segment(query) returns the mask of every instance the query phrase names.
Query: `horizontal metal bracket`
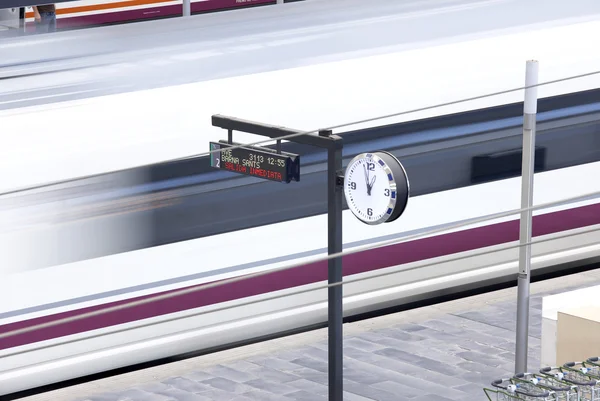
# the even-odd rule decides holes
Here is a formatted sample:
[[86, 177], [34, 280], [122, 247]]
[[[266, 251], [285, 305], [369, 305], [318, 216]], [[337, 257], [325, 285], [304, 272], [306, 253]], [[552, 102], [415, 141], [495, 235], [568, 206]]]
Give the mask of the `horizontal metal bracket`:
[[318, 135], [310, 134], [301, 134], [302, 131], [279, 126], [265, 124], [216, 114], [212, 116], [212, 125], [218, 127], [232, 131], [239, 131], [264, 136], [275, 139], [292, 135], [298, 135], [290, 140], [294, 142], [326, 149], [337, 150], [343, 147], [341, 136], [333, 135], [331, 130], [320, 130]]

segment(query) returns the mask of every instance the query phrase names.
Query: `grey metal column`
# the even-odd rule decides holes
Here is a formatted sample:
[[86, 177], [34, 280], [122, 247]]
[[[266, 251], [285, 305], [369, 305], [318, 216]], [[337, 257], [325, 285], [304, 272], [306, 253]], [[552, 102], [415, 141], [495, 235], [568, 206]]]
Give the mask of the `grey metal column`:
[[191, 14], [191, 0], [183, 0], [183, 16], [190, 16]]
[[[343, 306], [342, 285], [328, 288], [328, 330], [329, 354], [328, 358], [329, 378], [329, 401], [343, 401]], [[331, 147], [328, 150], [328, 254], [334, 254], [342, 251], [342, 207], [343, 186], [338, 183], [338, 175], [342, 169], [342, 150], [340, 145], [339, 149]], [[328, 284], [341, 282], [343, 278], [342, 265], [342, 257], [337, 257], [328, 260]], [[318, 133], [322, 136], [329, 136], [330, 131]]]
[[520, 223], [520, 237], [518, 287], [516, 332], [515, 374], [527, 372], [528, 340], [529, 316], [531, 252], [532, 224], [533, 189], [535, 154], [535, 135], [537, 104], [537, 86], [530, 88], [538, 83], [538, 62], [534, 60], [529, 60], [526, 65], [523, 136], [521, 205], [522, 209], [530, 208], [521, 212]]
[[24, 7], [20, 7], [19, 10], [19, 35], [25, 35], [26, 33], [26, 8]]

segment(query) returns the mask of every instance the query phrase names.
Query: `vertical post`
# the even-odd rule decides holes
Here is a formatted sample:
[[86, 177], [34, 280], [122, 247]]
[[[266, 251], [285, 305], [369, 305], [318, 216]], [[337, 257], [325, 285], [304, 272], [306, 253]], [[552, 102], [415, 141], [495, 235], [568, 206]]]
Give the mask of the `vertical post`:
[[183, 0], [183, 13], [182, 11], [183, 16], [191, 16], [191, 0]]
[[19, 27], [18, 32], [19, 30], [19, 35], [25, 35], [26, 33], [26, 19], [25, 21], [26, 13], [26, 8], [24, 7], [20, 7], [19, 10]]
[[535, 150], [535, 136], [537, 105], [537, 87], [530, 87], [538, 84], [538, 62], [534, 60], [529, 60], [526, 65], [523, 135], [522, 168], [521, 209], [529, 209], [521, 212], [520, 223], [520, 237], [518, 287], [516, 332], [515, 374], [527, 372], [529, 313], [530, 289], [530, 275], [532, 224], [533, 191]]
[[284, 0], [277, 0], [276, 3], [277, 4], [283, 4], [284, 2]]
[[[328, 337], [329, 401], [343, 401], [343, 308], [342, 285], [328, 287]], [[342, 168], [342, 150], [341, 146], [328, 148], [328, 254], [334, 254], [342, 251], [342, 205], [343, 186], [338, 183], [338, 175]], [[340, 283], [343, 278], [341, 257], [336, 257], [328, 260], [328, 283]], [[332, 131], [321, 131], [318, 135], [329, 136]]]

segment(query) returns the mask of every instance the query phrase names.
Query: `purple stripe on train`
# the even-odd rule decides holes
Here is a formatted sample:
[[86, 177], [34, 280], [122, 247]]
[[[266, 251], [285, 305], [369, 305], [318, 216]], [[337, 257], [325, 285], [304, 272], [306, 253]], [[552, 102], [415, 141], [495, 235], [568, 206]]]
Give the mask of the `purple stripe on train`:
[[[143, 8], [131, 10], [110, 12], [100, 12], [95, 14], [63, 18], [59, 18], [57, 22], [58, 29], [68, 29], [109, 24], [139, 21], [155, 18], [164, 17], [173, 17], [182, 15], [182, 5], [165, 6]], [[192, 13], [197, 13], [222, 10], [274, 3], [274, 0], [248, 0], [244, 1], [236, 0], [208, 0], [210, 1], [197, 2], [191, 4]], [[28, 22], [26, 25], [27, 32], [35, 32], [34, 22]]]
[[[319, 282], [327, 280], [327, 262], [323, 261], [305, 265], [288, 270], [251, 278], [246, 280], [138, 306], [10, 337], [0, 340], [0, 350], [140, 320], [215, 304], [266, 293]], [[514, 220], [488, 226], [480, 227], [387, 246], [374, 250], [369, 250], [343, 257], [344, 276], [348, 276], [408, 263], [506, 243], [518, 240], [519, 220]], [[593, 225], [600, 224], [600, 203], [533, 217], [533, 236], [535, 237]], [[0, 332], [5, 332], [122, 304], [130, 301], [148, 298], [155, 294], [56, 314], [0, 326]], [[173, 290], [160, 293], [165, 295]]]

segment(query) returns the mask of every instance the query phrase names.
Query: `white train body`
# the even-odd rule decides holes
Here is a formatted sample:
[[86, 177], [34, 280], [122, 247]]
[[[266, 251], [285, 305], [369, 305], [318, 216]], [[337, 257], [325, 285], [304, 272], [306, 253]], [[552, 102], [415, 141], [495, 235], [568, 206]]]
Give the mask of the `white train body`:
[[[175, 300], [177, 311], [138, 320], [140, 308], [125, 309], [120, 312], [128, 322], [7, 348], [5, 343], [12, 338], [0, 339], [2, 364], [0, 388], [5, 393], [187, 352], [215, 347], [322, 323], [327, 319], [327, 293], [324, 278], [302, 285], [303, 266], [290, 271], [258, 277], [262, 283], [271, 280], [291, 280], [288, 288], [235, 298], [235, 288], [260, 289], [261, 284], [242, 281], [216, 290], [232, 296], [230, 300], [200, 307], [189, 307], [190, 301]], [[326, 239], [326, 216], [318, 216], [240, 231], [7, 276], [0, 284], [2, 298], [0, 327], [4, 331], [22, 327], [9, 324], [32, 319], [25, 326], [42, 322], [39, 318], [71, 311], [84, 312], [83, 308], [101, 305], [280, 267], [325, 255]], [[418, 250], [424, 246], [434, 250], [456, 242], [459, 249], [461, 239], [451, 236], [467, 232], [463, 227], [409, 242], [401, 248], [381, 250], [382, 254], [393, 252], [394, 256], [371, 256], [373, 263], [379, 258], [402, 261], [404, 255], [418, 260], [354, 274], [345, 273], [344, 310], [348, 316], [451, 292], [460, 287], [472, 288], [489, 283], [514, 279], [517, 269], [517, 240], [503, 242], [462, 252], [446, 249], [443, 256], [429, 257]], [[412, 198], [405, 214], [394, 224], [368, 228], [345, 210], [343, 218], [345, 245], [362, 241], [369, 244], [430, 227], [474, 218], [519, 208], [520, 178], [504, 180]], [[600, 203], [597, 198], [534, 212], [546, 221], [535, 220], [534, 231], [540, 225], [555, 225], [550, 234], [535, 236], [534, 240], [543, 242], [533, 245], [532, 271], [564, 264], [587, 264], [600, 257], [600, 230], [600, 211]], [[600, 191], [600, 181], [588, 179], [600, 175], [600, 162], [535, 174], [535, 205]], [[511, 236], [518, 237], [518, 216], [513, 216], [468, 226], [495, 231], [502, 222], [512, 220]], [[148, 307], [159, 312], [170, 302], [162, 300]], [[181, 276], [196, 276], [174, 284], [159, 284]], [[39, 339], [54, 336], [51, 329], [43, 329]], [[566, 212], [582, 213], [588, 217], [562, 216]], [[207, 290], [191, 295], [202, 300]], [[495, 235], [483, 230], [477, 237]], [[297, 256], [302, 252], [311, 252], [315, 256]], [[268, 298], [287, 294], [292, 295], [274, 300]], [[504, 249], [484, 256], [481, 252]], [[316, 289], [299, 294], [293, 293], [310, 288]], [[321, 276], [327, 272], [323, 264]]]
[[[436, 46], [424, 45], [418, 48], [362, 58], [351, 55], [345, 61], [325, 62], [318, 59], [306, 66], [183, 85], [11, 110], [0, 111], [3, 132], [12, 133], [3, 137], [0, 151], [0, 191], [85, 175], [99, 173], [208, 152], [208, 142], [226, 138], [223, 130], [211, 125], [211, 115], [219, 114], [298, 129], [314, 130], [525, 86], [525, 61], [534, 58], [540, 62], [539, 81], [545, 82], [600, 70], [600, 56], [589, 50], [597, 47], [600, 30], [600, 20], [518, 33], [510, 32], [489, 37]], [[523, 101], [523, 90], [510, 93], [336, 129], [336, 133]], [[600, 87], [600, 74], [539, 87], [538, 96], [542, 98]], [[247, 143], [266, 139], [255, 135], [236, 133], [234, 141]], [[112, 73], [127, 67], [115, 65]], [[198, 61], [203, 54], [192, 54]]]
[[[580, 24], [425, 48], [174, 87], [1, 112], [2, 128], [7, 130], [0, 151], [0, 173], [2, 190], [202, 153], [210, 142], [224, 138], [222, 130], [210, 126], [210, 115], [217, 113], [301, 129], [314, 129], [523, 86], [525, 59], [539, 59], [541, 82], [600, 70], [600, 58], [597, 51], [600, 21]], [[0, 333], [79, 314], [119, 302], [301, 262], [306, 265], [191, 294], [0, 339], [0, 395], [107, 370], [197, 350], [207, 349], [326, 322], [327, 316], [324, 264], [308, 264], [313, 257], [326, 255], [326, 216], [322, 215], [35, 270], [11, 272], [5, 257], [0, 266]], [[344, 259], [345, 272], [344, 303], [347, 316], [514, 278], [517, 270], [517, 247], [484, 255], [480, 253], [518, 244], [517, 215], [429, 235], [425, 238], [351, 255]], [[513, 178], [410, 198], [406, 213], [394, 223], [369, 228], [344, 211], [343, 234], [346, 249], [520, 207], [520, 178]], [[534, 237], [545, 242], [533, 245], [532, 269], [536, 271], [559, 265], [589, 264], [600, 255], [600, 202], [590, 199], [535, 212]], [[600, 162], [535, 174], [535, 205], [600, 191]], [[362, 128], [521, 101], [522, 91], [362, 124]], [[600, 77], [596, 75], [538, 88], [540, 98], [599, 87]], [[262, 138], [240, 134], [234, 140], [249, 143]], [[273, 301], [269, 297], [290, 295]]]

